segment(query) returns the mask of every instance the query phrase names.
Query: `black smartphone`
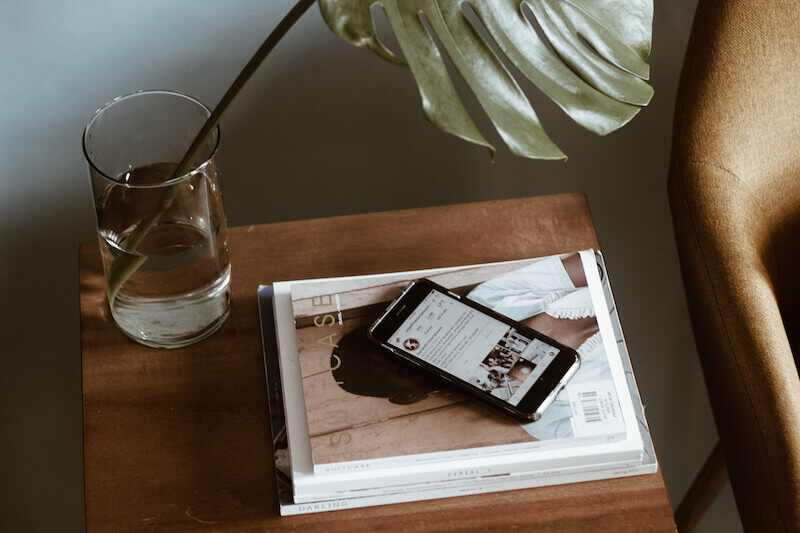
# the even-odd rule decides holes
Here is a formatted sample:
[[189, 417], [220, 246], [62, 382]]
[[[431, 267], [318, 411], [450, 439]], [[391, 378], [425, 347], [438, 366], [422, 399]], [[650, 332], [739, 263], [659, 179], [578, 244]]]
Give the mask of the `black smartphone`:
[[433, 373], [471, 393], [476, 397], [522, 420], [531, 421], [538, 420], [560, 390], [579, 368], [580, 359], [576, 351], [526, 326], [456, 294], [425, 278], [412, 282], [367, 331], [372, 341], [409, 362]]

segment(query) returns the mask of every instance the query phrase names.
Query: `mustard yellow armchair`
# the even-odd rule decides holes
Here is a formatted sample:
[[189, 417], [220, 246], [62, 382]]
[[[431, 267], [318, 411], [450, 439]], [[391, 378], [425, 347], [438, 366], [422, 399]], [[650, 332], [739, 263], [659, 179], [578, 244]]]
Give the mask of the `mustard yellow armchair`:
[[700, 0], [685, 60], [676, 106], [669, 189], [675, 232], [696, 341], [720, 439], [742, 523], [748, 531], [800, 531], [800, 382], [793, 350], [800, 341], [800, 4], [795, 0]]

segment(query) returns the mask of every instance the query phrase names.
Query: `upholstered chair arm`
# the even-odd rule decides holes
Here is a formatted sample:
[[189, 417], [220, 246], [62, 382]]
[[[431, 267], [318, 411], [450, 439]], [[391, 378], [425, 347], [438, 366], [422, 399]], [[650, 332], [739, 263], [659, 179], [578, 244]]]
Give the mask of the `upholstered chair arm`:
[[730, 1], [700, 0], [688, 49], [677, 102], [669, 191], [677, 242], [694, 331], [712, 406], [741, 518], [748, 531], [800, 530], [800, 383], [791, 346], [800, 310], [800, 7], [794, 0]]

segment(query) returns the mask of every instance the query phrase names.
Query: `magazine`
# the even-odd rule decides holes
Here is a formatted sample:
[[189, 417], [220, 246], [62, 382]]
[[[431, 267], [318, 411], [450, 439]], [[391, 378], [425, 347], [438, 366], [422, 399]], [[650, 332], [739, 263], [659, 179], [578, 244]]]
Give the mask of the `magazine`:
[[[275, 304], [282, 368], [290, 457], [296, 500], [318, 499], [338, 492], [473, 476], [517, 473], [628, 460], [640, 461], [642, 442], [606, 304], [594, 253], [588, 250], [578, 256], [587, 281], [584, 286], [560, 283], [555, 261], [563, 262], [567, 256], [425, 271], [275, 284]], [[326, 351], [305, 351], [315, 356], [304, 361], [302, 346], [336, 344], [357, 324], [369, 322], [392, 298], [409, 280], [424, 276], [474, 298], [491, 298], [506, 286], [516, 291], [487, 303], [507, 314], [529, 312], [531, 306], [544, 312], [595, 326], [595, 331], [585, 327], [572, 341], [583, 353], [582, 368], [539, 422], [523, 425], [436, 383], [424, 383], [425, 376], [410, 381], [422, 383], [428, 390], [371, 391], [382, 396], [361, 396], [349, 391], [339, 392], [341, 378], [320, 382], [320, 375], [332, 375], [344, 353], [329, 345]], [[312, 436], [314, 420], [306, 407], [307, 391], [337, 391], [329, 397], [336, 409], [334, 430]], [[529, 286], [543, 277], [541, 271], [550, 276], [547, 286], [525, 302], [517, 290], [521, 277]], [[321, 436], [328, 440], [315, 449], [335, 448], [332, 462], [315, 464], [313, 439]], [[333, 316], [339, 330], [309, 324], [333, 325], [327, 316]], [[322, 372], [311, 364], [332, 361]], [[546, 321], [539, 320], [535, 328], [549, 327]], [[302, 338], [309, 331], [317, 333], [317, 337]], [[309, 313], [316, 305], [324, 314]], [[370, 353], [369, 367], [378, 366]], [[288, 308], [290, 293], [296, 304]], [[502, 305], [514, 307], [508, 312]], [[284, 316], [293, 309], [293, 317]]]
[[566, 467], [501, 476], [475, 476], [441, 482], [411, 483], [406, 485], [363, 490], [347, 491], [300, 503], [292, 496], [292, 483], [283, 409], [283, 397], [280, 384], [276, 342], [271, 308], [272, 286], [262, 286], [259, 290], [259, 308], [261, 315], [264, 340], [264, 351], [270, 403], [271, 423], [273, 435], [279, 498], [281, 514], [285, 515], [366, 506], [514, 489], [651, 473], [657, 471], [657, 461], [625, 345], [602, 258], [598, 252], [597, 261], [616, 342], [620, 347], [624, 371], [629, 380], [630, 391], [635, 407], [641, 437], [644, 444], [644, 453], [640, 461], [624, 461], [573, 467]]

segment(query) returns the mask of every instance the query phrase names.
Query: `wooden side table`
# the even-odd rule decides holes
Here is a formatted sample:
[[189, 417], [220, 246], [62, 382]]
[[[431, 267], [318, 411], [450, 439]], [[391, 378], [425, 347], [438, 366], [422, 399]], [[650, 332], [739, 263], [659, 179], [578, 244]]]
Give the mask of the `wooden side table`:
[[526, 258], [599, 246], [589, 210], [583, 194], [558, 195], [233, 228], [229, 235], [233, 277], [232, 315], [218, 333], [196, 345], [168, 352], [144, 347], [127, 339], [114, 325], [105, 305], [101, 263], [97, 244], [84, 244], [80, 250], [80, 280], [86, 517], [87, 530], [158, 530], [163, 531], [209, 530], [244, 531], [317, 530], [354, 532], [358, 530], [451, 531], [502, 529], [582, 530], [598, 528], [609, 531], [676, 530], [660, 472], [644, 476], [282, 518], [278, 516], [256, 295], [257, 284], [282, 280], [372, 273]]

